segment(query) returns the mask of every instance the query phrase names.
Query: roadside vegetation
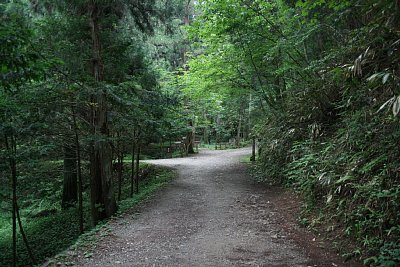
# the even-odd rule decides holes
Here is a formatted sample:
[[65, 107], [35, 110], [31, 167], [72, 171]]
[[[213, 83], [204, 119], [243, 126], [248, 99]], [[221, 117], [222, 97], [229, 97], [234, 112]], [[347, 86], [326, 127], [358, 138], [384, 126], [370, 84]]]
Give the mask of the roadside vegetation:
[[[400, 126], [398, 116], [400, 108], [400, 34], [398, 30], [400, 21], [400, 3], [396, 1], [270, 1], [212, 0], [200, 2], [202, 12], [189, 31], [191, 38], [204, 53], [196, 53], [188, 63], [189, 68], [184, 77], [185, 87], [202, 96], [209, 95], [211, 101], [213, 94], [226, 95], [228, 99], [250, 99], [246, 114], [250, 112], [250, 133], [256, 135], [259, 142], [258, 179], [267, 183], [281, 184], [300, 192], [306, 201], [300, 222], [305, 226], [319, 230], [333, 237], [332, 244], [347, 258], [357, 259], [366, 265], [393, 266], [400, 264], [400, 213], [399, 144]], [[343, 237], [348, 240], [349, 247], [336, 242]]]
[[[29, 177], [29, 180], [20, 178], [19, 205], [21, 218], [25, 232], [37, 262], [43, 262], [47, 259], [75, 244], [81, 233], [79, 227], [79, 216], [77, 208], [61, 209], [60, 201], [62, 196], [62, 185], [63, 181], [62, 172], [62, 163], [56, 162], [45, 164], [35, 164], [35, 169], [23, 174], [21, 171], [21, 177]], [[142, 170], [139, 179], [139, 193], [130, 197], [130, 177], [129, 163], [125, 163], [126, 171], [122, 188], [122, 194], [117, 215], [125, 212], [150, 196], [158, 189], [173, 179], [175, 175], [173, 171], [150, 165], [144, 163], [140, 166]], [[0, 266], [12, 266], [12, 256], [11, 214], [8, 212], [9, 208], [4, 201], [0, 214], [0, 249], [2, 253], [0, 260]], [[84, 229], [87, 234], [92, 228], [89, 200], [89, 180], [84, 182], [83, 203]], [[17, 266], [31, 266], [28, 253], [22, 239], [18, 236], [17, 247], [18, 251]], [[103, 225], [106, 221], [102, 221], [99, 225]]]

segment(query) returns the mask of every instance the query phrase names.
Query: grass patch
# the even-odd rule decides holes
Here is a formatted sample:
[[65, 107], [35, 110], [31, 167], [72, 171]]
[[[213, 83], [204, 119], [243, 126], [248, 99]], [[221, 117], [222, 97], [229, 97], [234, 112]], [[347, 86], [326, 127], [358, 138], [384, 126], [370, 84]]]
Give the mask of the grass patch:
[[246, 155], [241, 157], [240, 160], [241, 163], [249, 163], [253, 162], [251, 160], [252, 155], [250, 154], [251, 155]]
[[[144, 181], [140, 184], [140, 188], [139, 193], [135, 195], [131, 198], [127, 198], [120, 201], [118, 213], [120, 214], [126, 211], [142, 201], [150, 197], [155, 191], [169, 182], [176, 176], [175, 172], [168, 169], [158, 168], [155, 174], [150, 178]], [[126, 192], [128, 188], [124, 188]]]
[[208, 144], [202, 143], [199, 145], [199, 149], [202, 149], [215, 150], [215, 144]]

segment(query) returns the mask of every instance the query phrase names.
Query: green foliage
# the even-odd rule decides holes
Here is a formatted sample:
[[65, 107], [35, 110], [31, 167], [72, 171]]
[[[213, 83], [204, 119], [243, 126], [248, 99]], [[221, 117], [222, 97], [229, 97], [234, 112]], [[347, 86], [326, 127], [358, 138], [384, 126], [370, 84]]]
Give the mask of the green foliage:
[[[260, 147], [258, 179], [287, 185], [304, 194], [309, 211], [316, 207], [330, 215], [318, 214], [317, 218], [302, 218], [309, 227], [329, 220], [343, 225], [343, 234], [356, 239], [357, 245], [348, 255], [360, 257], [369, 265], [391, 266], [399, 263], [399, 151], [400, 129], [398, 117], [400, 112], [399, 41], [400, 9], [398, 1], [325, 0], [311, 1], [283, 0], [273, 1], [217, 0], [195, 1], [120, 1], [95, 1], [100, 8], [98, 12], [100, 55], [95, 55], [90, 18], [87, 1], [4, 1], [0, 5], [0, 172], [5, 173], [0, 190], [2, 212], [10, 209], [7, 158], [17, 159], [18, 194], [28, 196], [20, 202], [25, 218], [45, 211], [58, 210], [57, 202], [61, 195], [60, 172], [40, 172], [48, 167], [61, 169], [62, 146], [73, 141], [76, 133], [81, 147], [85, 182], [87, 187], [87, 166], [93, 141], [106, 141], [113, 144], [113, 156], [129, 153], [133, 144], [151, 147], [151, 143], [179, 140], [193, 130], [208, 144], [235, 141], [236, 146], [253, 134], [258, 135]], [[95, 100], [99, 94], [104, 94], [106, 101], [107, 132], [96, 136], [91, 118], [100, 105]], [[13, 154], [6, 147], [7, 138], [15, 138], [17, 144]], [[101, 68], [102, 78], [96, 79], [94, 65]], [[26, 220], [28, 237], [35, 225]], [[65, 214], [57, 212], [60, 222]], [[190, 36], [191, 46], [184, 38]]]
[[[59, 211], [63, 192], [63, 148], [67, 145], [75, 149], [79, 143], [82, 169], [84, 196], [85, 229], [90, 227], [88, 192], [90, 176], [89, 170], [93, 141], [107, 141], [113, 151], [106, 151], [115, 156], [130, 153], [133, 145], [145, 147], [148, 143], [175, 139], [186, 130], [186, 122], [181, 115], [181, 100], [173, 71], [182, 64], [181, 48], [184, 42], [180, 28], [186, 4], [182, 0], [166, 1], [148, 1], [34, 1], [3, 1], [0, 5], [0, 185], [1, 256], [0, 265], [11, 265], [11, 201], [10, 168], [8, 159], [16, 159], [17, 185], [17, 196], [22, 220], [28, 239], [34, 249], [34, 255], [39, 262], [70, 245], [79, 236], [78, 217], [76, 210]], [[100, 135], [95, 131], [93, 114], [97, 114], [100, 103], [96, 100], [100, 93], [104, 95], [107, 123], [105, 131]], [[100, 56], [95, 54], [92, 31], [91, 16], [97, 17]], [[136, 201], [166, 181], [158, 177], [154, 182], [143, 181], [141, 185], [145, 190]], [[20, 236], [18, 236], [18, 265], [28, 264], [27, 255]], [[124, 172], [123, 197], [128, 196], [130, 175]], [[97, 79], [94, 70], [96, 64], [101, 70], [101, 79]], [[9, 149], [8, 140], [15, 140], [15, 148]], [[99, 8], [90, 15], [91, 3]], [[67, 236], [60, 236], [64, 231]]]
[[38, 53], [32, 51], [31, 43], [31, 39], [33, 35], [32, 31], [28, 28], [24, 13], [18, 5], [14, 7], [4, 3], [0, 4], [0, 13], [2, 17], [0, 24], [0, 43], [2, 44], [0, 47], [0, 86], [9, 89], [13, 86], [18, 86], [37, 77], [38, 73], [38, 63], [39, 57]]
[[[20, 178], [19, 182], [21, 186], [18, 189], [20, 212], [25, 231], [35, 254], [37, 260], [42, 261], [47, 257], [65, 249], [73, 243], [79, 235], [78, 218], [76, 209], [72, 209], [63, 211], [60, 210], [60, 200], [62, 177], [59, 176], [60, 170], [60, 162], [45, 162], [38, 161], [20, 165]], [[0, 259], [1, 266], [12, 266], [11, 247], [11, 207], [7, 206], [0, 210], [0, 217], [2, 222], [0, 230], [0, 248], [2, 252]], [[29, 265], [28, 254], [20, 236], [18, 236], [17, 248], [18, 252], [18, 266], [25, 266]], [[86, 228], [90, 227], [89, 207], [85, 206], [85, 214]], [[7, 185], [6, 177], [2, 171], [2, 178], [0, 182]], [[7, 199], [1, 198], [2, 202]], [[6, 187], [4, 192], [8, 192]]]
[[[20, 192], [21, 214], [26, 234], [33, 249], [34, 254], [37, 260], [41, 262], [50, 257], [66, 249], [75, 243], [80, 234], [79, 230], [78, 215], [77, 209], [73, 208], [66, 210], [60, 210], [60, 200], [62, 177], [56, 175], [60, 172], [60, 162], [36, 162], [36, 164], [31, 163], [25, 166], [27, 172], [20, 180], [21, 187], [19, 188]], [[149, 174], [148, 177], [140, 182], [140, 192], [129, 199], [130, 186], [129, 179], [130, 177], [129, 170], [130, 163], [125, 163], [126, 170], [122, 194], [123, 198], [120, 204], [119, 214], [125, 212], [145, 199], [151, 196], [152, 193], [175, 177], [175, 172], [155, 167], [147, 164], [141, 164], [141, 169], [147, 169]], [[0, 208], [0, 249], [2, 253], [0, 257], [0, 266], [8, 266], [12, 265], [11, 248], [11, 218], [8, 205]], [[27, 253], [21, 237], [19, 236], [17, 245], [18, 253], [18, 262], [17, 266], [29, 266], [29, 262]], [[90, 210], [88, 198], [88, 191], [84, 195], [85, 229], [89, 230], [91, 227]], [[6, 182], [0, 179], [1, 184]], [[85, 173], [85, 178], [89, 175]], [[26, 174], [26, 179], [23, 178]]]
[[366, 265], [394, 266], [399, 263], [399, 236], [397, 231], [399, 224], [399, 176], [397, 167], [399, 163], [399, 122], [397, 117], [400, 111], [399, 84], [399, 39], [400, 7], [396, 1], [310, 1], [266, 1], [211, 0], [199, 2], [201, 15], [189, 30], [190, 34], [206, 52], [189, 62], [186, 84], [186, 88], [205, 94], [211, 91], [251, 91], [254, 100], [253, 128], [260, 140], [260, 154], [257, 173], [258, 179], [273, 183], [281, 183], [294, 188], [304, 195], [309, 211], [316, 207], [327, 214], [316, 219], [304, 218], [310, 226], [327, 221], [344, 226], [343, 234], [355, 239], [358, 245], [349, 255], [366, 259]]

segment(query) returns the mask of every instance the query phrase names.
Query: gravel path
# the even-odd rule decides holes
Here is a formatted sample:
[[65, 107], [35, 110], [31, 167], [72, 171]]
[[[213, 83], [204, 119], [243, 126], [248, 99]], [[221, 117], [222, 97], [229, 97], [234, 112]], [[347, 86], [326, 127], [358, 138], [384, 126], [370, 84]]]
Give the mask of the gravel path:
[[203, 151], [194, 157], [174, 159], [153, 160], [147, 162], [174, 168], [178, 173], [178, 178], [165, 188], [161, 190], [150, 200], [137, 209], [110, 223], [109, 232], [98, 234], [103, 236], [98, 243], [92, 257], [86, 259], [83, 254], [76, 253], [72, 260], [77, 266], [343, 266], [336, 255], [326, 249], [329, 245], [317, 240], [309, 233], [297, 228], [293, 215], [291, 215], [298, 204], [296, 200], [275, 188], [269, 189], [254, 183], [246, 171], [246, 165], [239, 162], [241, 157], [250, 153], [249, 148], [220, 151]]

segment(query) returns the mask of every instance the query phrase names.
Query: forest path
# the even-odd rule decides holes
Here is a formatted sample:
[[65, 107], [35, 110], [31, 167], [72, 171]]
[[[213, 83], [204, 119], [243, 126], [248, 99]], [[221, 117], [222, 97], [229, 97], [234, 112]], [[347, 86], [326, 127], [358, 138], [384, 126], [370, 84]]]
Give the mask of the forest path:
[[314, 238], [311, 234], [297, 227], [294, 217], [298, 207], [297, 199], [277, 188], [267, 188], [254, 182], [247, 172], [245, 164], [240, 163], [240, 158], [251, 153], [248, 148], [234, 150], [216, 151], [202, 150], [199, 154], [192, 157], [172, 159], [152, 160], [147, 162], [174, 168], [178, 173], [178, 178], [137, 209], [127, 213], [122, 217], [110, 222], [108, 233], [99, 233], [99, 240], [91, 258], [85, 258], [82, 252], [74, 253], [71, 261], [78, 266], [343, 266], [338, 257], [327, 249], [328, 245]]

